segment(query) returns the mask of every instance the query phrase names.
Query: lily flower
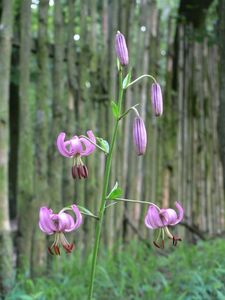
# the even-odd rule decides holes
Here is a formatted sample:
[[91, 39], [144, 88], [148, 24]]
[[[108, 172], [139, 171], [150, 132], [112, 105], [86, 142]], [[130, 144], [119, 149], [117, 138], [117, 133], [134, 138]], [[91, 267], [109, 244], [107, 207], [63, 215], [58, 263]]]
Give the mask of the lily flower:
[[152, 205], [149, 206], [148, 211], [145, 218], [145, 224], [148, 228], [153, 229], [157, 229], [158, 233], [153, 243], [156, 247], [161, 248], [158, 242], [161, 238], [161, 244], [163, 249], [164, 247], [164, 239], [165, 233], [168, 238], [173, 240], [173, 245], [176, 246], [178, 241], [181, 241], [181, 238], [173, 236], [167, 227], [169, 226], [173, 226], [179, 223], [183, 218], [184, 214], [184, 210], [182, 206], [177, 202], [175, 202], [175, 205], [178, 211], [178, 213], [173, 209], [170, 208], [166, 209], [161, 209], [156, 206]]
[[152, 105], [153, 111], [156, 117], [163, 115], [163, 101], [161, 88], [159, 84], [157, 83], [153, 83], [151, 89], [151, 93]]
[[[54, 214], [52, 210], [46, 207], [41, 207], [39, 214], [39, 226], [42, 231], [48, 235], [54, 235], [55, 237], [53, 244], [48, 249], [49, 253], [53, 255], [60, 255], [60, 250], [59, 245], [61, 244], [67, 253], [71, 253], [74, 246], [73, 242], [70, 244], [67, 240], [64, 234], [66, 232], [70, 232], [79, 228], [82, 222], [82, 216], [77, 206], [74, 204], [69, 208], [65, 208], [61, 210], [58, 214]], [[72, 210], [76, 216], [76, 220], [69, 214], [64, 212], [67, 210]]]
[[116, 54], [119, 60], [121, 65], [124, 66], [128, 65], [129, 61], [129, 56], [127, 47], [125, 38], [123, 34], [118, 31], [115, 38], [115, 48]]
[[147, 135], [145, 125], [143, 120], [140, 116], [136, 116], [133, 123], [133, 139], [137, 155], [142, 155], [145, 153], [147, 144]]
[[94, 144], [96, 143], [96, 139], [92, 131], [90, 130], [86, 132], [88, 137], [92, 142], [92, 143], [83, 137], [74, 136], [69, 140], [65, 141], [66, 134], [62, 131], [57, 138], [57, 143], [56, 141], [57, 148], [60, 154], [65, 157], [72, 158], [73, 158], [72, 175], [73, 179], [79, 178], [79, 179], [88, 177], [88, 171], [87, 167], [82, 161], [81, 157], [90, 155], [94, 151], [96, 147]]

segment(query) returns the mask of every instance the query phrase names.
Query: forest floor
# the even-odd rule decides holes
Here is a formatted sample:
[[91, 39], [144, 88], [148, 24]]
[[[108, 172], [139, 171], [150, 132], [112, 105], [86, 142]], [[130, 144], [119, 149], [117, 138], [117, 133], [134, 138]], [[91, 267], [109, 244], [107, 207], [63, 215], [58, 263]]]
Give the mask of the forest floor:
[[[168, 248], [163, 252], [153, 248], [150, 249], [140, 242], [136, 241], [124, 246], [116, 246], [114, 250], [101, 253], [97, 270], [94, 295], [96, 300], [135, 300], [139, 299], [148, 300], [180, 300], [184, 299], [203, 300], [225, 300], [225, 287], [224, 283], [225, 275], [225, 241], [221, 239], [211, 241], [205, 242], [200, 242], [196, 245], [192, 245], [181, 243], [176, 248]], [[79, 251], [75, 251], [72, 255], [68, 256], [65, 254], [60, 257], [61, 264], [57, 263], [53, 265], [53, 271], [47, 276], [38, 278], [34, 280], [27, 279], [21, 274], [18, 281], [13, 289], [6, 297], [7, 300], [60, 300], [75, 299], [86, 300], [90, 270], [91, 256], [87, 256], [81, 260], [81, 256]]]

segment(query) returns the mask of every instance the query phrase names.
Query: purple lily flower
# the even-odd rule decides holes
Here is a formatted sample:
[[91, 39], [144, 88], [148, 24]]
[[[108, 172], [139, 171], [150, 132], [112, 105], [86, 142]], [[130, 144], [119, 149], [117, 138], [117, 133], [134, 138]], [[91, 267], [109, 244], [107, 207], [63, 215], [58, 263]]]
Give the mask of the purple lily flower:
[[147, 135], [145, 126], [144, 122], [142, 118], [138, 116], [139, 117], [135, 117], [133, 124], [133, 139], [136, 150], [137, 155], [142, 155], [145, 153], [147, 144]]
[[166, 209], [161, 209], [156, 207], [158, 206], [151, 205], [149, 206], [148, 211], [145, 218], [145, 224], [148, 228], [153, 229], [159, 229], [159, 233], [157, 237], [153, 242], [156, 247], [160, 248], [158, 241], [161, 237], [162, 247], [163, 249], [164, 247], [164, 236], [166, 232], [167, 237], [173, 240], [173, 245], [175, 246], [177, 245], [177, 241], [181, 241], [182, 240], [178, 237], [173, 236], [170, 232], [168, 228], [168, 226], [174, 226], [180, 222], [183, 218], [184, 214], [184, 210], [182, 206], [177, 202], [175, 202], [175, 205], [177, 209], [178, 213], [173, 209], [170, 208]]
[[161, 89], [160, 85], [157, 83], [153, 83], [151, 89], [151, 93], [152, 105], [153, 111], [156, 117], [157, 116], [161, 116], [163, 113], [163, 101]]
[[115, 38], [115, 48], [116, 54], [119, 60], [121, 65], [125, 66], [128, 65], [129, 61], [129, 58], [128, 51], [125, 38], [123, 34], [118, 31]]
[[[95, 150], [96, 146], [89, 141], [83, 137], [74, 136], [69, 140], [65, 141], [65, 136], [67, 135], [63, 132], [61, 132], [57, 138], [57, 140], [56, 144], [59, 152], [62, 156], [70, 158], [73, 158], [72, 175], [74, 179], [79, 178], [79, 179], [88, 177], [88, 171], [87, 167], [82, 161], [81, 157], [90, 155]], [[92, 131], [90, 129], [87, 133], [88, 138], [94, 143], [96, 143], [96, 139]]]
[[74, 246], [73, 242], [70, 244], [67, 240], [64, 234], [66, 232], [70, 232], [79, 228], [82, 223], [82, 216], [77, 206], [74, 203], [71, 208], [75, 214], [76, 218], [75, 222], [73, 217], [64, 211], [71, 209], [62, 209], [58, 214], [54, 214], [52, 210], [46, 207], [41, 207], [39, 214], [39, 226], [42, 231], [48, 235], [55, 235], [54, 243], [48, 249], [49, 253], [53, 255], [60, 255], [60, 251], [59, 246], [61, 244], [67, 253], [71, 253]]

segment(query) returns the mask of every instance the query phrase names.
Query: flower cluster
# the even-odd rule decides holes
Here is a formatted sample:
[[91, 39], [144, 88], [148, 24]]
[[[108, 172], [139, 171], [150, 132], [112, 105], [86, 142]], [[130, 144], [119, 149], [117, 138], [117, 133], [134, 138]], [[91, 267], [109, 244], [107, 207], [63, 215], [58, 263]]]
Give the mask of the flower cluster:
[[[133, 126], [133, 138], [136, 151], [137, 155], [142, 155], [145, 153], [147, 142], [147, 136], [145, 127], [143, 119], [138, 115], [138, 117], [134, 119]], [[118, 31], [115, 38], [115, 49], [117, 57], [119, 61], [122, 66], [127, 66], [129, 62], [129, 56], [125, 38], [123, 34], [122, 33]], [[163, 111], [163, 101], [161, 89], [160, 85], [156, 82], [155, 81], [152, 85], [151, 89], [152, 109], [155, 116], [158, 117], [162, 115]]]
[[[69, 207], [64, 208], [57, 214], [46, 206], [40, 207], [39, 218], [39, 227], [45, 234], [54, 236], [54, 241], [48, 249], [49, 253], [53, 255], [60, 255], [60, 245], [64, 248], [67, 253], [71, 253], [74, 247], [74, 243], [69, 243], [64, 234], [78, 229], [82, 223], [82, 216], [78, 207], [74, 204]], [[70, 139], [66, 139], [66, 133], [62, 132], [57, 136], [56, 145], [58, 151], [62, 156], [73, 160], [71, 172], [74, 179], [88, 178], [88, 169], [82, 160], [83, 157], [87, 157], [95, 151], [96, 146], [105, 152], [109, 153], [96, 144], [96, 139], [99, 141], [91, 130], [87, 130], [87, 136], [82, 136], [73, 135]], [[173, 236], [168, 227], [176, 225], [183, 219], [184, 211], [180, 204], [176, 202], [177, 213], [174, 209], [169, 208], [165, 209], [161, 209], [156, 205], [152, 203], [149, 207], [145, 219], [145, 225], [156, 232], [156, 236], [153, 243], [157, 248], [164, 248], [164, 237], [166, 236], [173, 241], [173, 245], [176, 246], [178, 241], [182, 241], [179, 237]], [[133, 122], [133, 140], [136, 152], [139, 156], [145, 153], [147, 145], [147, 134], [144, 122], [135, 107], [130, 108], [137, 112]], [[124, 89], [138, 80], [146, 76], [152, 78], [154, 81], [151, 88], [152, 109], [155, 116], [158, 117], [163, 114], [163, 101], [161, 87], [151, 75], [143, 75], [129, 84], [128, 75], [124, 80], [125, 86], [121, 79], [120, 86]], [[118, 31], [115, 38], [115, 50], [119, 63], [119, 71], [122, 76], [122, 67], [127, 66], [129, 62], [129, 55], [124, 35]], [[128, 112], [125, 112], [120, 118], [119, 113], [120, 115], [122, 96], [119, 101], [117, 122]], [[101, 206], [104, 213], [106, 197], [103, 192], [102, 202]], [[99, 219], [100, 217], [93, 214], [85, 213], [85, 208], [82, 213]], [[113, 145], [115, 140], [112, 141], [110, 154], [112, 154]], [[75, 217], [71, 216], [68, 211], [74, 212]], [[116, 136], [117, 125], [113, 135]], [[108, 184], [107, 179], [105, 188], [107, 190]], [[109, 171], [108, 174], [106, 178], [109, 178]], [[110, 159], [113, 156], [109, 155]], [[111, 160], [108, 165], [110, 166]], [[93, 260], [96, 264], [94, 257]]]

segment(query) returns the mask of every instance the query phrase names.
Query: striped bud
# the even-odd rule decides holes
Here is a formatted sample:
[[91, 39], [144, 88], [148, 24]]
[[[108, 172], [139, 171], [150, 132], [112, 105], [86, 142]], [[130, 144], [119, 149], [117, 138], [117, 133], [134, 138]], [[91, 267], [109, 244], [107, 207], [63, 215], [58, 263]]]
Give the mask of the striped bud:
[[152, 108], [155, 115], [156, 116], [161, 116], [163, 113], [163, 102], [161, 88], [159, 84], [157, 83], [153, 83], [151, 89], [151, 90]]
[[128, 51], [125, 38], [123, 34], [118, 31], [115, 38], [115, 48], [116, 54], [119, 60], [121, 65], [125, 66], [128, 65], [129, 61], [129, 58]]
[[147, 135], [145, 125], [143, 119], [139, 117], [135, 117], [133, 124], [133, 139], [136, 150], [137, 155], [142, 155], [145, 153], [147, 144]]

